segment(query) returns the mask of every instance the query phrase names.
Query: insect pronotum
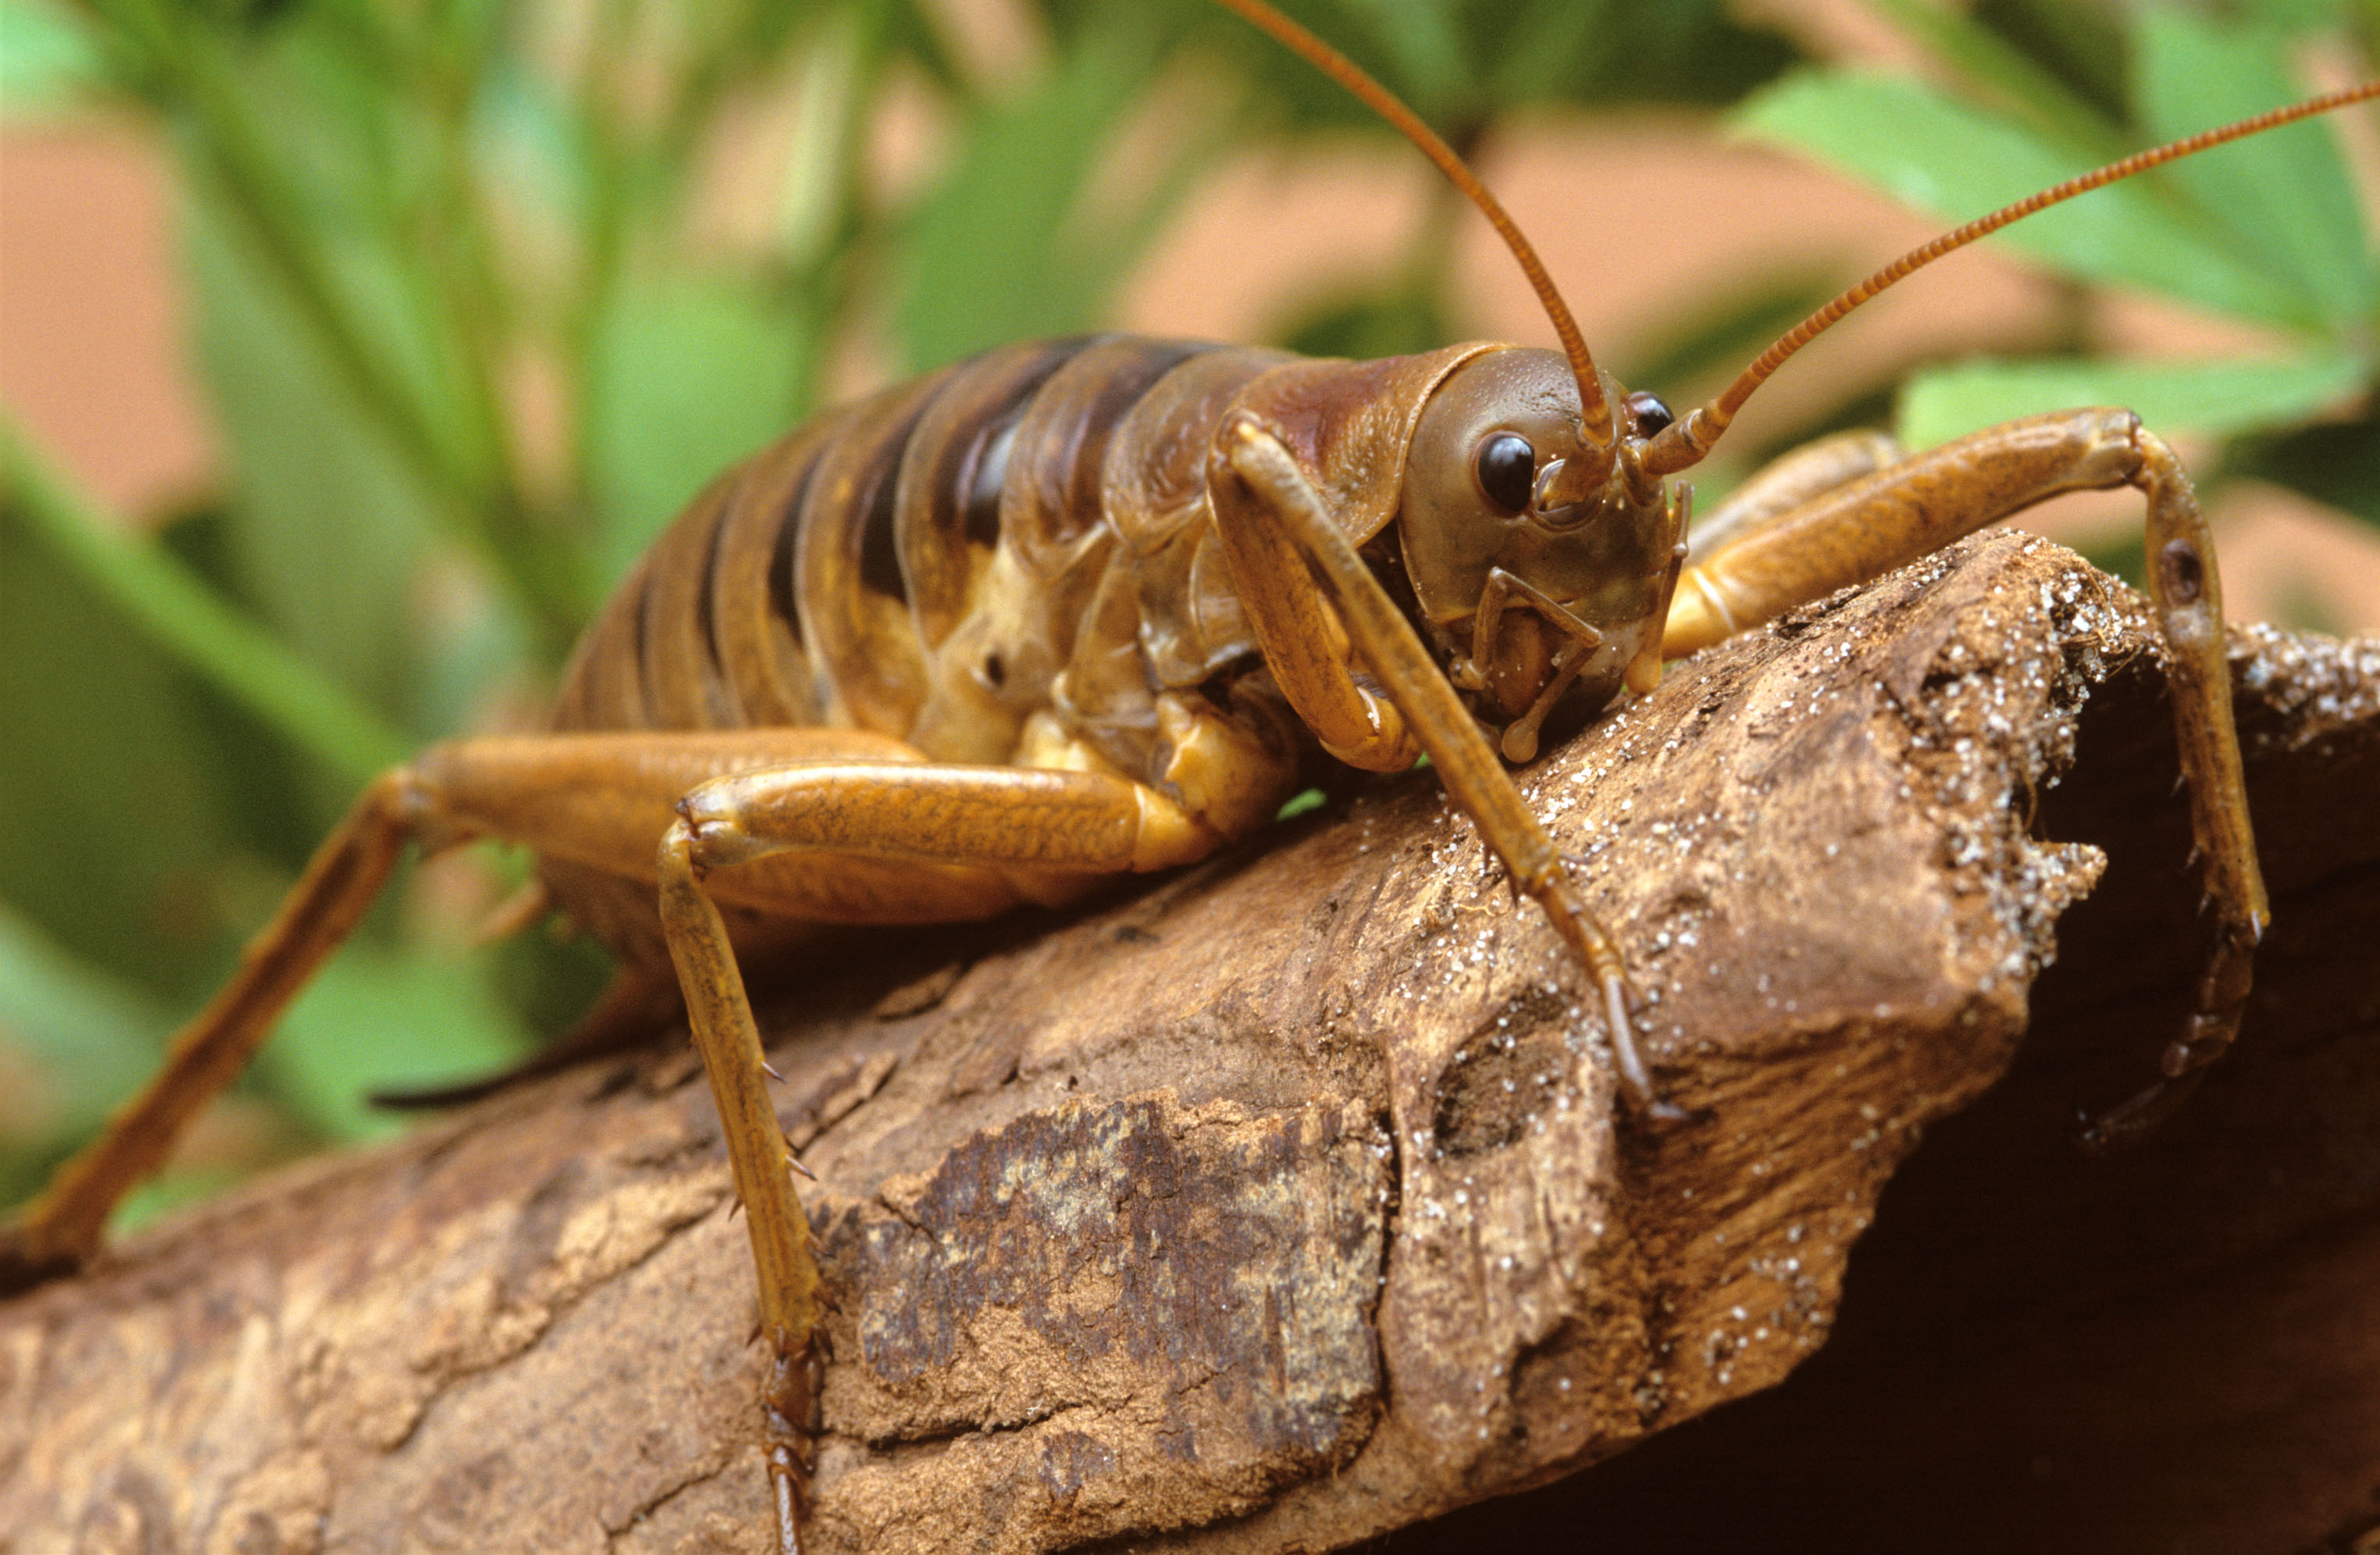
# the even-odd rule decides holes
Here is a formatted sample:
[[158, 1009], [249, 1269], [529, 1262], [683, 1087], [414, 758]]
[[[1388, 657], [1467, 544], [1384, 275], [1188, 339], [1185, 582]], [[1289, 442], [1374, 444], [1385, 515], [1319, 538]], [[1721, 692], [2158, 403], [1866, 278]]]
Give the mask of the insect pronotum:
[[1269, 350], [1106, 335], [1005, 346], [821, 418], [717, 480], [649, 553], [578, 645], [547, 734], [445, 743], [373, 781], [157, 1075], [0, 1240], [0, 1285], [71, 1269], [95, 1252], [107, 1213], [264, 1039], [283, 1007], [369, 906], [404, 847], [492, 835], [535, 849], [545, 892], [619, 955], [625, 997], [675, 984], [710, 1077], [752, 1242], [769, 1358], [759, 1391], [780, 1545], [797, 1549], [816, 1405], [819, 1271], [775, 1116], [738, 959], [778, 954], [809, 924], [946, 922], [1077, 895], [1112, 874], [1184, 864], [1264, 825], [1318, 756], [1387, 771], [1422, 755], [1596, 981], [1624, 1094], [1647, 1124], [1682, 1124], [1634, 1040], [1627, 969], [1505, 770], [1532, 757], [1548, 719], [1649, 687], [1672, 659], [2070, 489], [2133, 486], [2146, 497], [2151, 592], [2165, 638], [2183, 767], [2217, 934], [2191, 1015], [2155, 1082], [2097, 1125], [2103, 1138], [2139, 1131], [2173, 1106], [2234, 1037], [2265, 916], [2231, 725], [2215, 556], [2188, 480], [2168, 447], [2127, 411], [2088, 408], [2028, 418], [1905, 458], [1873, 437], [1815, 445], [1764, 471], [1686, 544], [1688, 494], [1666, 480], [1707, 455], [1747, 398], [1794, 350], [1886, 285], [2004, 224], [2163, 161], [2380, 93], [2375, 81], [2139, 154], [1945, 235], [1852, 288], [1762, 354], [1722, 395], [1680, 417], [1601, 373], [1535, 254], [1500, 206], [1432, 132], [1339, 55], [1257, 0], [1223, 0], [1368, 103], [1432, 158], [1499, 228], [1546, 304], [1561, 353], [1475, 343], [1381, 362], [1312, 361]]

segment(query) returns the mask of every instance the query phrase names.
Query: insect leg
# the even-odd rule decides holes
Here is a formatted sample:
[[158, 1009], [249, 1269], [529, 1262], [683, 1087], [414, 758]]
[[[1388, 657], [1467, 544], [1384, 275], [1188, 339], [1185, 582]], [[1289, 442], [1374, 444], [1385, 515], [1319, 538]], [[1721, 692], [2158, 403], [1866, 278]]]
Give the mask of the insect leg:
[[722, 886], [743, 869], [809, 856], [814, 869], [855, 856], [935, 868], [1022, 872], [1028, 896], [1033, 877], [1092, 875], [1169, 867], [1209, 853], [1220, 837], [1153, 789], [1105, 772], [856, 760], [749, 771], [702, 784], [681, 798], [659, 852], [662, 922], [716, 1095], [751, 1233], [771, 1365], [762, 1389], [766, 1447], [784, 1546], [790, 1549], [807, 1489], [817, 1394], [818, 1270], [764, 1081], [762, 1050], [723, 921], [710, 897], [712, 872]]
[[2095, 1147], [2141, 1136], [2175, 1107], [2235, 1037], [2252, 979], [2253, 950], [2270, 916], [2255, 856], [2229, 696], [2219, 584], [2212, 539], [2186, 476], [2169, 449], [2126, 410], [2080, 409], [2030, 418], [1977, 432], [1864, 477], [1751, 524], [1687, 567], [1676, 592], [1662, 646], [1674, 658], [1850, 584], [1872, 577], [2050, 496], [2070, 491], [2131, 485], [2145, 494], [2151, 599], [2168, 650], [2165, 665], [2206, 893], [2218, 916], [2215, 944], [2182, 1037], [2165, 1051], [2159, 1080], [2099, 1120], [2084, 1136]]
[[2146, 546], [2150, 591], [2169, 651], [2167, 673], [2206, 898], [2217, 911], [2216, 937], [2183, 1033], [2161, 1056], [2161, 1078], [2105, 1115], [2086, 1131], [2085, 1142], [2095, 1148], [2121, 1145], [2143, 1135], [2180, 1103], [2234, 1040], [2252, 984], [2254, 951], [2271, 917], [2254, 846], [2231, 701], [2219, 578], [2211, 536], [2180, 462], [2161, 440], [2143, 432], [2141, 468], [2131, 480], [2147, 496]]
[[140, 1093], [113, 1115], [98, 1138], [58, 1169], [42, 1194], [0, 1228], [0, 1291], [21, 1289], [79, 1267], [98, 1250], [106, 1219], [123, 1196], [159, 1168], [191, 1119], [244, 1068], [289, 1002], [362, 918], [410, 840], [432, 848], [482, 834], [504, 838], [637, 877], [650, 878], [653, 842], [671, 821], [670, 800], [707, 775], [798, 757], [890, 759], [907, 750], [899, 742], [849, 731], [768, 731], [727, 735], [527, 736], [458, 742], [435, 747], [371, 782], [317, 853], [269, 923], [251, 939], [231, 980], [172, 1039], [165, 1062]]
[[2130, 484], [2142, 466], [2139, 420], [2127, 410], [2082, 409], [2029, 418], [1979, 431], [1817, 492], [1800, 504], [1738, 524], [1732, 537], [1716, 543], [1700, 536], [1674, 595], [1663, 640], [1663, 656], [1674, 659], [1832, 592], [1921, 557], [2010, 514], [2062, 492]]
[[[1521, 890], [1539, 903], [1564, 941], [1589, 968], [1603, 994], [1617, 1064], [1629, 1093], [1650, 1115], [1669, 1122], [1685, 1119], [1685, 1111], [1658, 1098], [1636, 1046], [1630, 1015], [1631, 995], [1620, 953], [1570, 884], [1557, 849], [1427, 649], [1338, 527], [1292, 453], [1256, 419], [1242, 415], [1222, 427], [1218, 444], [1226, 470], [1210, 481], [1219, 529], [1238, 591], [1282, 692], [1335, 756], [1379, 770], [1410, 763], [1415, 744], [1428, 753], [1451, 797], [1471, 818]], [[1345, 650], [1350, 641], [1391, 695], [1381, 699], [1354, 682]]]
[[1903, 458], [1904, 451], [1890, 435], [1870, 429], [1854, 429], [1825, 436], [1791, 449], [1759, 468], [1706, 514], [1698, 514], [1689, 537], [1690, 559], [1700, 561], [1742, 533], [1769, 521], [1784, 512]]
[[417, 819], [408, 773], [402, 768], [373, 780], [315, 856], [272, 920], [248, 943], [234, 978], [173, 1039], [164, 1064], [140, 1092], [111, 1116], [100, 1136], [59, 1168], [41, 1195], [0, 1230], [0, 1292], [24, 1288], [77, 1268], [98, 1251], [106, 1220], [122, 1197], [162, 1166], [183, 1130], [205, 1105], [237, 1076], [289, 1002], [358, 922], [393, 870]]
[[743, 771], [701, 784], [679, 800], [677, 828], [687, 831], [692, 866], [698, 874], [799, 852], [996, 870], [1018, 878], [1029, 894], [1036, 880], [1162, 869], [1203, 857], [1219, 844], [1220, 836], [1153, 788], [1102, 771], [918, 762], [899, 763], [835, 762]]
[[710, 1080], [738, 1197], [743, 1206], [758, 1277], [761, 1332], [769, 1346], [769, 1362], [760, 1385], [764, 1446], [783, 1555], [797, 1555], [799, 1525], [808, 1496], [820, 1360], [816, 1344], [820, 1282], [809, 1226], [789, 1172], [789, 1155], [766, 1084], [767, 1063], [722, 918], [699, 884], [689, 832], [682, 820], [669, 827], [659, 850], [660, 914], [696, 1039]]

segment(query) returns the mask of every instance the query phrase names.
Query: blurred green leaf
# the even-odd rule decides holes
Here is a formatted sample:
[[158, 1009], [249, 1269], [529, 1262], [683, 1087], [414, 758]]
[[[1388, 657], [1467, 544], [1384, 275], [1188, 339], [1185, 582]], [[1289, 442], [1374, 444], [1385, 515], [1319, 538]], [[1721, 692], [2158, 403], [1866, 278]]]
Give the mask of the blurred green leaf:
[[368, 944], [353, 946], [322, 968], [295, 1003], [258, 1061], [264, 1076], [315, 1134], [331, 1140], [350, 1141], [387, 1136], [406, 1127], [405, 1115], [374, 1108], [368, 1098], [375, 1091], [434, 1087], [485, 1076], [516, 1061], [530, 1047], [516, 1020], [493, 997], [485, 952], [459, 960], [441, 954], [407, 955]]
[[1282, 804], [1274, 818], [1276, 821], [1284, 821], [1320, 808], [1329, 802], [1328, 797], [1319, 788], [1309, 788], [1300, 792]]
[[13, 427], [0, 418], [0, 468], [18, 511], [57, 557], [173, 656], [290, 739], [358, 784], [404, 758], [408, 745], [261, 628], [239, 616], [163, 550], [128, 540], [35, 456]]
[[[2131, 43], [2128, 25], [2136, 11], [2119, 0], [1978, 0], [1968, 14], [1973, 25], [1987, 29], [2037, 68], [2060, 82], [2076, 107], [2110, 128], [2122, 117], [2128, 99]], [[1891, 0], [1891, 14], [1900, 20], [1912, 0]]]
[[[484, 82], [471, 103], [470, 132], [480, 177], [489, 186], [504, 191], [508, 219], [519, 225], [512, 235], [527, 261], [539, 267], [528, 277], [552, 285], [565, 249], [589, 221], [595, 158], [588, 141], [589, 128], [551, 79], [517, 58], [500, 56], [489, 63]], [[550, 308], [556, 298], [533, 298]]]
[[592, 493], [600, 522], [594, 554], [596, 573], [608, 584], [625, 574], [662, 528], [713, 476], [790, 428], [796, 413], [795, 392], [817, 342], [805, 337], [802, 320], [745, 282], [727, 277], [663, 274], [629, 280], [613, 295], [591, 364], [587, 418]]
[[1351, 20], [1359, 15], [1386, 55], [1388, 67], [1383, 75], [1401, 83], [1399, 93], [1412, 103], [1441, 112], [1461, 100], [1478, 74], [1466, 44], [1469, 37], [1451, 0], [1400, 0], [1394, 4], [1348, 5]]
[[2350, 420], [2288, 430], [2248, 439], [2234, 454], [2230, 463], [2232, 472], [2289, 487], [2380, 528], [2380, 424], [2369, 407]]
[[[1631, 0], [1438, 0], [1426, 7], [1398, 0], [1295, 0], [1282, 7], [1371, 73], [1460, 148], [1475, 130], [1527, 108], [1560, 103], [1593, 110], [1643, 103], [1724, 103], [1784, 69], [1794, 57], [1790, 44], [1772, 30], [1737, 21], [1722, 0], [1670, 0], [1652, 6]], [[1354, 128], [1383, 136], [1392, 133], [1344, 91], [1209, 0], [1175, 0], [1147, 7], [1198, 44], [1232, 60], [1247, 76], [1267, 117], [1289, 132]], [[1047, 6], [1066, 43], [1112, 8], [1094, 0]]]
[[860, 8], [865, 19], [880, 29], [888, 55], [916, 67], [931, 84], [961, 99], [970, 95], [970, 81], [948, 45], [949, 18], [930, 0], [877, 0]]
[[1146, 18], [1124, 8], [1083, 32], [1073, 54], [1013, 100], [987, 110], [950, 174], [917, 211], [905, 234], [905, 260], [894, 303], [894, 328], [904, 361], [912, 371], [937, 366], [1007, 341], [1075, 334], [1097, 323], [1103, 305], [1153, 228], [1151, 205], [1178, 196], [1184, 148], [1172, 147], [1172, 161], [1132, 206], [1101, 223], [1086, 224], [1085, 188], [1112, 154], [1114, 137], [1159, 63], [1160, 33]]
[[[1991, 25], [1983, 6], [1969, 12], [1915, 0], [1876, 0], [1876, 9], [2007, 109], [2022, 115], [2053, 142], [2071, 147], [2093, 163], [2115, 160], [2128, 150], [2115, 118], [2120, 100], [2124, 35], [2106, 15], [2074, 0], [2055, 0], [2054, 5], [2002, 5], [1987, 8], [2001, 26]], [[2011, 32], [2054, 53], [2047, 60], [2022, 47]]]
[[1676, 0], [1651, 6], [1633, 0], [1467, 0], [1461, 25], [1480, 65], [1478, 113], [1500, 115], [1536, 103], [1560, 103], [1594, 110], [1643, 103], [1725, 104], [1787, 68], [1795, 57], [1790, 45], [1772, 30], [1737, 20], [1740, 8], [1710, 0]]
[[[2371, 241], [2332, 126], [2308, 120], [2175, 163], [2165, 175], [2193, 195], [2238, 251], [2318, 309], [2319, 322], [2332, 331], [2357, 331], [2373, 318], [2376, 292]], [[2305, 94], [2288, 68], [2281, 40], [2277, 35], [2214, 26], [2179, 10], [2149, 9], [2141, 17], [2141, 106], [2148, 133], [2160, 140], [2171, 140], [2292, 103]]]
[[127, 17], [152, 23], [146, 43], [156, 68], [142, 89], [164, 109], [191, 122], [188, 168], [203, 225], [252, 279], [322, 369], [351, 419], [363, 420], [412, 480], [429, 516], [515, 595], [555, 656], [588, 609], [570, 554], [525, 516], [493, 390], [483, 242], [476, 234], [455, 102], [424, 118], [398, 88], [428, 85], [398, 79], [395, 61], [311, 24], [331, 12], [298, 9], [267, 30], [212, 25], [204, 14], [125, 0]]
[[[2089, 157], [1903, 79], [1836, 72], [1799, 74], [1757, 96], [1737, 115], [1741, 127], [1861, 175], [1904, 200], [1949, 222], [1964, 222], [2090, 169]], [[2203, 225], [2177, 212], [2138, 178], [2106, 188], [2022, 222], [1993, 239], [2088, 280], [2137, 285], [2243, 317], [2315, 331], [2323, 321], [2306, 299], [2232, 255]]]
[[[1900, 408], [1904, 438], [1924, 444], [2014, 416], [2082, 402], [2129, 405], [2155, 427], [2245, 439], [2202, 476], [2256, 475], [2380, 523], [2380, 460], [2368, 411], [2351, 423], [2290, 427], [2311, 416], [2329, 416], [2372, 383], [2380, 287], [2366, 216], [2338, 150], [2336, 127], [2318, 120], [2240, 140], [2078, 200], [2013, 227], [2006, 240], [2079, 280], [2145, 288], [2255, 325], [2279, 325], [2304, 343], [2236, 361], [2122, 363], [2070, 358], [2033, 363], [1987, 362], [1925, 372], [1905, 388]], [[2331, 0], [2244, 0], [2218, 19], [2177, 6], [2070, 6], [2068, 0], [1984, 0], [1964, 17], [1908, 0], [1880, 0], [1896, 20], [1957, 62], [1973, 82], [2051, 128], [2036, 135], [1913, 86], [1835, 77], [1797, 79], [1766, 96], [1746, 116], [1767, 130], [1880, 183], [1946, 219], [1964, 219], [2080, 170], [2092, 120], [2116, 107], [2114, 64], [2129, 61], [2123, 98], [2136, 112], [2126, 145], [2171, 140], [2297, 100], [2309, 91], [2291, 67], [2309, 35], [2359, 25], [2368, 40], [2375, 12]]]
[[2180, 363], [2101, 360], [1979, 361], [1926, 371], [1903, 389], [1898, 434], [1910, 448], [1929, 447], [1985, 426], [2060, 407], [2111, 406], [2132, 409], [2161, 434], [2232, 434], [2296, 421], [2336, 406], [2361, 387], [2366, 365], [2345, 352], [2314, 350], [2295, 358]]
[[[92, 1127], [134, 1087], [158, 1057], [171, 1024], [162, 1009], [147, 996], [72, 956], [37, 924], [5, 904], [0, 904], [0, 1041], [34, 1062], [53, 1118], [54, 1137], [70, 1138]], [[9, 1184], [0, 1181], [0, 1202], [7, 1202]]]
[[2249, 22], [2278, 32], [2301, 33], [2324, 30], [2350, 35], [2360, 27], [2367, 43], [2373, 36], [2374, 17], [2369, 0], [2237, 0], [2226, 10]]
[[141, 635], [129, 633], [117, 609], [35, 536], [18, 500], [0, 505], [0, 873], [7, 902], [78, 958], [163, 1000], [178, 999], [220, 973], [224, 965], [213, 881], [233, 852], [227, 796], [237, 779], [225, 770], [180, 664]]
[[1841, 276], [1794, 266], [1741, 281], [1720, 293], [1692, 298], [1674, 316], [1658, 322], [1646, 334], [1606, 353], [1623, 383], [1667, 396], [1682, 411], [1689, 395], [1720, 386], [1781, 334], [1832, 298], [1840, 289]]
[[85, 28], [71, 15], [48, 0], [0, 0], [0, 115], [18, 118], [76, 107], [96, 94], [106, 81], [100, 55]]
[[155, 1001], [72, 956], [35, 923], [6, 904], [0, 904], [0, 1032], [18, 1049], [49, 1062], [89, 1061], [70, 1097], [77, 1110], [93, 1119], [136, 1086], [146, 1065], [154, 1063], [172, 1025]]
[[215, 204], [202, 197], [194, 200], [186, 239], [197, 291], [199, 356], [230, 457], [234, 499], [228, 540], [241, 590], [295, 649], [409, 732], [409, 744], [435, 731], [416, 724], [405, 690], [426, 647], [412, 629], [413, 595], [440, 532], [429, 495], [367, 408], [358, 403], [287, 304], [285, 295], [220, 221]]
[[200, 1202], [228, 1190], [240, 1180], [240, 1172], [225, 1167], [186, 1169], [168, 1168], [159, 1176], [138, 1186], [126, 1196], [109, 1220], [107, 1229], [110, 1237], [120, 1237], [146, 1226], [184, 1205]]
[[1289, 349], [1311, 356], [1369, 358], [1415, 353], [1435, 348], [1455, 336], [1444, 311], [1432, 293], [1419, 292], [1408, 287], [1381, 295], [1347, 297], [1324, 304], [1279, 334]]

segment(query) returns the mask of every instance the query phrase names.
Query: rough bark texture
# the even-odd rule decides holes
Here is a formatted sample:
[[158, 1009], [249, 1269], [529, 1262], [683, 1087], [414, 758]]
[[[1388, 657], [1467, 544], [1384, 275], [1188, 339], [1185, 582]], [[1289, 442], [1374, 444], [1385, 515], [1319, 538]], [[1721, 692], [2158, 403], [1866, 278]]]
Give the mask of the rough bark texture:
[[[1579, 972], [1424, 777], [1397, 781], [1241, 853], [1075, 918], [922, 936], [820, 973], [775, 1009], [783, 1117], [821, 1182], [805, 1185], [835, 1299], [814, 1545], [827, 1550], [1321, 1549], [1399, 1530], [1397, 1549], [1575, 1530], [1621, 1548], [2283, 1549], [2353, 1542], [2380, 1514], [2380, 649], [2247, 631], [2235, 643], [2253, 800], [2277, 911], [2242, 1049], [2150, 1146], [2103, 1163], [2070, 1149], [2070, 1109], [2135, 1089], [2177, 1022], [2198, 952], [2170, 735], [2139, 601], [2053, 545], [1988, 537], [1703, 656], [1524, 778], [1648, 994], [1657, 1072], [1706, 1121], [1657, 1137], [1615, 1118], [1608, 1051]], [[88, 1275], [0, 1306], [0, 1526], [9, 1550], [745, 1549], [764, 1547], [751, 1282], [713, 1113], [690, 1056], [675, 1043], [513, 1090], [382, 1151], [312, 1162], [132, 1240]]]

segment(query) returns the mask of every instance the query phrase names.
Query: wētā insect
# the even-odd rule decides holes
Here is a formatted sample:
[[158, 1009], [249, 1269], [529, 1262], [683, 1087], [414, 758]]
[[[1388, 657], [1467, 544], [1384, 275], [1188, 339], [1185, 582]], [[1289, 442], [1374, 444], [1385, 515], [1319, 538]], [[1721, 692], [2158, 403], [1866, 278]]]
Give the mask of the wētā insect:
[[2201, 146], [2380, 92], [2367, 86], [2130, 160], [1932, 243], [1846, 294], [1683, 419], [1600, 374], [1519, 234], [1440, 143], [1331, 54], [1256, 5], [1233, 2], [1413, 134], [1512, 240], [1565, 339], [1561, 355], [1475, 344], [1381, 363], [1308, 362], [1266, 351], [1107, 337], [1006, 347], [820, 420], [720, 480], [658, 544], [580, 646], [549, 735], [443, 745], [370, 785], [221, 996], [181, 1036], [164, 1072], [15, 1228], [12, 1253], [29, 1271], [70, 1265], [93, 1250], [107, 1210], [261, 1039], [283, 1004], [367, 906], [403, 845], [498, 835], [536, 848], [548, 891], [618, 951], [632, 982], [676, 978], [705, 1055], [749, 1219], [772, 1365], [762, 1391], [783, 1539], [796, 1538], [814, 1389], [816, 1273], [735, 960], [776, 952], [808, 922], [940, 922], [1076, 894], [1114, 873], [1184, 863], [1262, 825], [1318, 759], [1392, 771], [1427, 753], [1510, 870], [1593, 974], [1627, 1094], [1650, 1120], [1676, 1123], [1633, 1039], [1627, 972], [1502, 766], [1529, 759], [1548, 722], [1650, 685], [1662, 662], [2063, 490], [2131, 484], [2147, 494], [2153, 589], [2167, 638], [2193, 818], [2220, 923], [2216, 953], [2166, 1076], [2102, 1125], [2130, 1132], [2167, 1110], [2231, 1039], [2265, 917], [2229, 723], [2213, 553], [2180, 466], [2128, 413], [2092, 409], [2029, 419], [1907, 460], [1869, 438], [1821, 444], [1771, 468], [1686, 543], [1688, 496], [1664, 480], [1706, 455], [1742, 403], [1791, 352], [1884, 285], [2019, 214]]

